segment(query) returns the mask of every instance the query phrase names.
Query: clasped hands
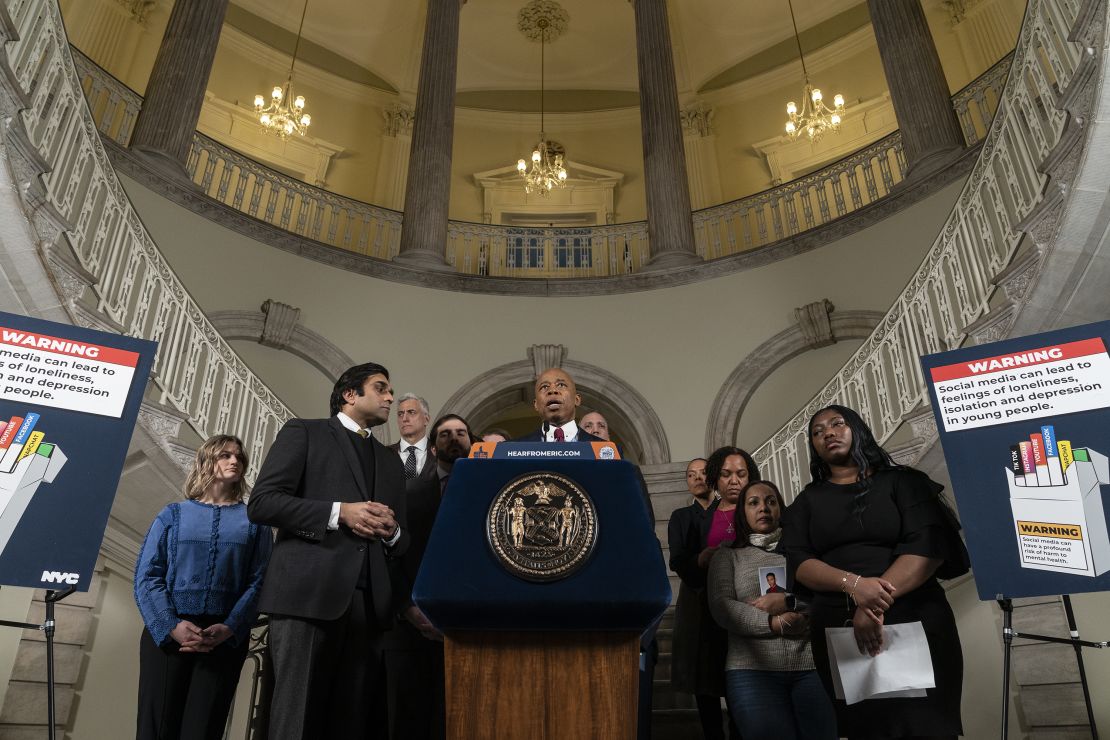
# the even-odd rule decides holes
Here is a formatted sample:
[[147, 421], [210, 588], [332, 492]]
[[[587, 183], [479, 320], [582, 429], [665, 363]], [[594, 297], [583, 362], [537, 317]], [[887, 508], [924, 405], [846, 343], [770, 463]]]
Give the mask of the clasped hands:
[[367, 539], [379, 539], [386, 541], [393, 537], [397, 529], [397, 524], [393, 510], [389, 507], [381, 503], [372, 501], [365, 501], [354, 503], [340, 503], [339, 521], [353, 531], [357, 536]]
[[893, 604], [896, 587], [885, 579], [877, 577], [860, 578], [850, 593], [857, 606], [852, 617], [852, 625], [859, 653], [874, 657], [881, 652], [884, 642], [883, 626], [886, 612]]
[[786, 593], [770, 593], [747, 601], [749, 605], [768, 613], [768, 625], [772, 632], [785, 636], [790, 635], [794, 636], [805, 634], [809, 624], [808, 616], [803, 613], [790, 611], [786, 607]]
[[188, 620], [180, 620], [171, 632], [171, 636], [179, 645], [179, 653], [207, 653], [223, 642], [233, 636], [232, 630], [224, 624], [218, 623], [203, 629]]

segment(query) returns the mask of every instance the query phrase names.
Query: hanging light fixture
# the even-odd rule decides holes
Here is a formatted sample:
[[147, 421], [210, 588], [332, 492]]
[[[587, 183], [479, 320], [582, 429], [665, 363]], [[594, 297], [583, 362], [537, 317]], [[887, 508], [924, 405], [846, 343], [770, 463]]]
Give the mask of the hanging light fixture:
[[793, 139], [797, 139], [804, 133], [811, 142], [817, 142], [825, 132], [839, 130], [845, 108], [845, 102], [842, 94], [836, 94], [833, 99], [833, 108], [829, 108], [823, 101], [823, 95], [820, 89], [813, 87], [809, 79], [791, 0], [787, 0], [799, 56], [802, 67], [805, 85], [802, 105], [800, 110], [794, 101], [789, 101], [786, 107], [789, 118], [785, 125], [786, 133]]
[[283, 139], [294, 134], [303, 136], [311, 123], [311, 116], [305, 111], [306, 103], [304, 96], [294, 94], [292, 83], [308, 2], [305, 0], [291, 63], [289, 74], [284, 86], [274, 86], [271, 92], [269, 106], [262, 95], [255, 95], [254, 106], [263, 131], [276, 134]]
[[534, 40], [539, 39], [541, 46], [541, 74], [540, 107], [541, 123], [538, 143], [530, 155], [530, 162], [520, 158], [517, 163], [517, 171], [521, 175], [527, 193], [537, 192], [543, 196], [555, 189], [564, 187], [568, 176], [565, 166], [565, 149], [557, 142], [548, 140], [544, 129], [545, 63], [545, 45], [548, 40], [557, 37], [565, 28], [568, 16], [563, 8], [551, 0], [534, 0], [520, 11], [518, 27], [525, 35]]

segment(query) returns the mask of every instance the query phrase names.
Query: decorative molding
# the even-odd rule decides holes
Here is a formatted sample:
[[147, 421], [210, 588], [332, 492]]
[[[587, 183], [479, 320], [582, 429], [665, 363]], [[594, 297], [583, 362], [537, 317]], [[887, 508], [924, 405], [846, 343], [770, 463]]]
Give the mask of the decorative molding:
[[475, 428], [484, 427], [501, 412], [521, 402], [531, 403], [534, 393], [534, 382], [538, 373], [552, 366], [561, 367], [573, 378], [580, 393], [591, 409], [603, 414], [624, 442], [630, 456], [637, 455], [640, 463], [646, 465], [670, 462], [669, 442], [661, 421], [646, 398], [630, 384], [614, 374], [594, 365], [565, 358], [566, 348], [561, 345], [535, 345], [528, 349], [528, 359], [505, 364], [487, 371], [461, 385], [440, 408], [436, 415], [450, 412], [462, 416]]
[[385, 108], [382, 112], [385, 123], [385, 135], [391, 137], [411, 137], [415, 120], [415, 107], [399, 103], [395, 103]]
[[532, 0], [518, 12], [518, 30], [528, 39], [534, 42], [541, 42], [549, 43], [558, 39], [567, 29], [570, 17], [568, 12], [555, 0]]
[[914, 439], [921, 441], [926, 448], [932, 446], [939, 438], [936, 420], [932, 407], [929, 403], [925, 403], [902, 417], [904, 422], [909, 424]]
[[568, 354], [568, 350], [564, 345], [548, 344], [539, 344], [527, 347], [527, 355], [532, 364], [534, 372], [533, 380], [538, 378], [545, 370], [553, 368], [561, 368]]
[[828, 299], [824, 299], [794, 309], [795, 319], [810, 349], [816, 349], [833, 344], [837, 341], [834, 336], [830, 316], [835, 307]]
[[300, 309], [268, 298], [262, 305], [261, 310], [265, 317], [259, 341], [262, 345], [278, 349], [286, 349], [299, 321]]
[[141, 404], [138, 416], [138, 422], [159, 446], [168, 452], [170, 443], [178, 437], [182, 424], [186, 419], [185, 415], [167, 408], [144, 401]]
[[1001, 340], [1009, 336], [1016, 313], [1016, 305], [1007, 299], [1004, 303], [962, 329], [963, 333], [971, 336], [973, 344], [979, 345]]
[[[357, 363], [339, 347], [323, 336], [301, 325], [299, 310], [268, 298], [260, 311], [222, 311], [210, 313], [209, 319], [218, 332], [228, 341], [240, 340], [253, 341], [289, 352], [306, 361], [333, 382], [347, 369]], [[270, 330], [269, 340], [277, 343], [267, 344], [267, 324], [276, 322], [282, 328]], [[269, 318], [273, 312], [281, 314], [282, 318], [274, 319]], [[291, 315], [293, 323], [289, 324]]]
[[716, 111], [710, 106], [700, 100], [680, 110], [680, 118], [685, 136], [705, 138], [713, 134], [712, 126]]
[[[712, 411], [706, 425], [705, 450], [709, 452], [722, 446], [739, 444], [742, 415], [747, 405], [760, 385], [786, 362], [819, 346], [807, 335], [799, 316], [799, 323], [780, 332], [756, 347], [739, 363], [722, 386], [712, 405]], [[832, 304], [825, 300], [809, 304], [817, 314], [827, 303], [829, 331], [833, 342], [850, 339], [865, 339], [874, 331], [884, 317], [883, 311], [833, 311]], [[815, 339], [819, 329], [813, 328]]]

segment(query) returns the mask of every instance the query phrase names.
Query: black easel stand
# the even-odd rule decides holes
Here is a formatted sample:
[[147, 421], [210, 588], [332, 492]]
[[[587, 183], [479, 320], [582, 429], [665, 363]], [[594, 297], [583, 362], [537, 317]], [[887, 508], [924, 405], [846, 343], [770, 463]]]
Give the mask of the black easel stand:
[[48, 740], [55, 740], [55, 699], [53, 641], [55, 630], [55, 617], [54, 604], [69, 596], [76, 591], [76, 587], [72, 586], [64, 591], [58, 592], [47, 589], [45, 599], [45, 618], [42, 624], [27, 623], [4, 620], [0, 620], [0, 626], [4, 626], [42, 631], [45, 636], [47, 654], [46, 658], [47, 676], [48, 720]]
[[1070, 595], [1062, 595], [1069, 631], [1070, 638], [1063, 638], [1015, 632], [1012, 627], [1013, 606], [1010, 598], [1001, 598], [997, 600], [1004, 617], [1003, 631], [1004, 653], [1002, 728], [1002, 740], [1008, 740], [1008, 715], [1012, 639], [1021, 638], [1038, 641], [1072, 645], [1075, 651], [1087, 714], [1093, 740], [1098, 740], [1099, 736], [1096, 726], [1086, 673], [1081, 651], [1083, 647], [1102, 648], [1110, 647], [1110, 642], [1093, 642], [1079, 639], [1079, 634], [1070, 597]]

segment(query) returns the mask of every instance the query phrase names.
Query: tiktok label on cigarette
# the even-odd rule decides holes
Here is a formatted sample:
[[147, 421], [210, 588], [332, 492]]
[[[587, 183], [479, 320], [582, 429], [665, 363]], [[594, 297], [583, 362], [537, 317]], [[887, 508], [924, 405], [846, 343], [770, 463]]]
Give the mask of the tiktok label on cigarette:
[[1010, 354], [983, 358], [934, 368], [930, 371], [945, 431], [958, 431], [1012, 422], [1110, 407], [1110, 358], [1101, 337], [1058, 344]]

